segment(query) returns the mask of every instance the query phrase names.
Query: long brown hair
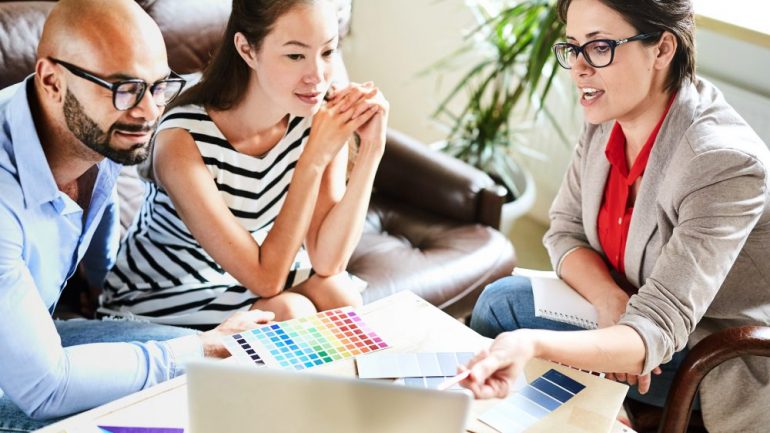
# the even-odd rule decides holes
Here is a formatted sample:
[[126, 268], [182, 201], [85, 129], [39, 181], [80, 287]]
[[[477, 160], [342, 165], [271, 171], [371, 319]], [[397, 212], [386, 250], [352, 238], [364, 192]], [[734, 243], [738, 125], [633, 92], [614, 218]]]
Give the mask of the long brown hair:
[[[692, 0], [598, 0], [605, 5], [621, 14], [629, 24], [641, 33], [649, 33], [667, 31], [673, 34], [677, 40], [677, 47], [666, 83], [666, 89], [670, 91], [679, 89], [686, 80], [695, 81], [696, 66], [695, 59], [695, 35], [694, 16]], [[567, 11], [573, 0], [558, 0], [557, 8], [561, 21], [566, 22]], [[648, 40], [641, 43], [655, 44], [658, 40]]]
[[237, 104], [244, 96], [249, 79], [250, 69], [235, 48], [234, 39], [236, 33], [242, 33], [255, 50], [259, 50], [265, 38], [272, 30], [275, 23], [279, 18], [297, 5], [313, 3], [313, 0], [233, 0], [232, 9], [222, 41], [210, 62], [204, 70], [201, 80], [195, 85], [180, 95], [169, 108], [191, 104], [199, 104], [219, 110], [227, 110]]

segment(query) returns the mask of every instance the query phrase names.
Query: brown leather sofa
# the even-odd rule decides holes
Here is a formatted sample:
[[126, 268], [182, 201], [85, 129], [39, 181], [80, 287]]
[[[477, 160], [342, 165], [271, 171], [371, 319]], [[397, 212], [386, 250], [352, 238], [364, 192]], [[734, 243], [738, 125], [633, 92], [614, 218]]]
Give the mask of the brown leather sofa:
[[[513, 249], [509, 241], [497, 231], [503, 195], [499, 186], [485, 174], [457, 160], [432, 150], [403, 134], [390, 130], [388, 136], [387, 149], [376, 177], [375, 188], [364, 234], [349, 264], [349, 271], [368, 281], [369, 286], [364, 293], [365, 302], [371, 301], [401, 290], [411, 290], [456, 317], [468, 316], [484, 285], [511, 273], [515, 262]], [[230, 0], [137, 0], [160, 25], [168, 49], [170, 67], [180, 74], [201, 70], [221, 35], [230, 9]], [[34, 70], [35, 50], [46, 15], [55, 1], [0, 1], [0, 89], [20, 81]]]

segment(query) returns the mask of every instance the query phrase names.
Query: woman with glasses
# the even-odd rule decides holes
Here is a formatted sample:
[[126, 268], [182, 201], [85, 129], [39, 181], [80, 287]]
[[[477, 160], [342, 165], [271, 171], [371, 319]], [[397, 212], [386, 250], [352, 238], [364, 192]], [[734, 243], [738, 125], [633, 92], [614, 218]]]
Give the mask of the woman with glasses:
[[[600, 329], [586, 330], [534, 316], [531, 280], [514, 275], [486, 287], [473, 312], [471, 326], [486, 336], [497, 337], [492, 347], [471, 362], [472, 374], [464, 383], [479, 397], [503, 396], [509, 383], [531, 357], [548, 359], [590, 370], [608, 372], [609, 376], [636, 386], [628, 396], [662, 407], [674, 374], [690, 346], [718, 329], [751, 324], [770, 324], [770, 151], [713, 85], [695, 75], [693, 14], [691, 1], [558, 0], [557, 8], [566, 25], [566, 41], [553, 47], [560, 65], [569, 71], [578, 91], [586, 123], [561, 188], [550, 210], [551, 226], [543, 239], [558, 275], [597, 308]], [[701, 387], [700, 406], [709, 431], [765, 431], [770, 421], [770, 365], [766, 360], [754, 358], [728, 362], [706, 377]]]
[[[372, 83], [332, 86], [332, 78], [342, 70], [337, 53], [338, 25], [336, 5], [330, 0], [257, 1], [235, 0], [222, 45], [203, 74], [202, 80], [177, 99], [160, 123], [154, 144], [145, 203], [120, 247], [117, 262], [104, 282], [101, 314], [134, 317], [160, 323], [203, 328], [214, 327], [235, 310], [261, 309], [274, 312], [278, 321], [337, 307], [362, 304], [360, 292], [366, 284], [344, 270], [360, 236], [376, 169], [384, 151], [388, 103]], [[360, 146], [355, 163], [348, 174], [348, 140], [356, 133]]]

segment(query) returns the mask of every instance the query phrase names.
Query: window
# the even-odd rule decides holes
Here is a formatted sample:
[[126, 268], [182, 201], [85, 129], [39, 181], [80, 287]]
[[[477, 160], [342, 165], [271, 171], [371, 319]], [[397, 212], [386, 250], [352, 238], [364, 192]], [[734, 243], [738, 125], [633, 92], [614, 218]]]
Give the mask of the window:
[[765, 0], [693, 0], [696, 14], [696, 25], [700, 28], [709, 30], [765, 47], [770, 49], [770, 22], [767, 18], [770, 14], [770, 3]]

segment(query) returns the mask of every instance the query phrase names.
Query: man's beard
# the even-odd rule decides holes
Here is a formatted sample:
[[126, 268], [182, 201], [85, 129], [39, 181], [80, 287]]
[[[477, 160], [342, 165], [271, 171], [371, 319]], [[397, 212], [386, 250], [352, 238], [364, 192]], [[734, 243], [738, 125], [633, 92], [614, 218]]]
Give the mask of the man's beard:
[[64, 116], [68, 128], [78, 139], [88, 147], [99, 154], [117, 163], [125, 165], [135, 165], [145, 160], [149, 153], [149, 143], [140, 143], [129, 149], [123, 150], [114, 148], [110, 143], [110, 138], [115, 130], [127, 132], [145, 132], [152, 131], [157, 127], [156, 123], [128, 124], [117, 122], [111, 125], [108, 131], [102, 131], [95, 121], [84, 112], [83, 107], [74, 95], [67, 91], [63, 107]]

